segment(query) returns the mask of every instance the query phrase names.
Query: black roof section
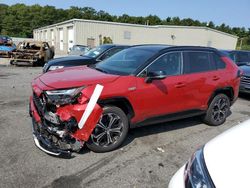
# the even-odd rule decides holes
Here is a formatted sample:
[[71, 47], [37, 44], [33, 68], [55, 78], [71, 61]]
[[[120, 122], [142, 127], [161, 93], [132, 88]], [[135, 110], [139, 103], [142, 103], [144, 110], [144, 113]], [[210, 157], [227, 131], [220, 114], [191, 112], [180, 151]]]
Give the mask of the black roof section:
[[217, 49], [211, 47], [195, 46], [175, 46], [160, 44], [143, 44], [141, 45], [135, 45], [130, 47], [133, 48], [138, 48], [147, 50], [160, 51], [158, 52], [162, 51], [171, 50], [169, 49], [174, 50], [206, 50], [217, 51]]

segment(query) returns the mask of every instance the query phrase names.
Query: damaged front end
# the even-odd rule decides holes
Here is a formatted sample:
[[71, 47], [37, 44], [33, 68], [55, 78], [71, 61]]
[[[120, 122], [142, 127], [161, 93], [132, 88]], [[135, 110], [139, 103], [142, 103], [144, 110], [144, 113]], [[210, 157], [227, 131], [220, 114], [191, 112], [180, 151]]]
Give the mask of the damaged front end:
[[33, 135], [36, 146], [43, 151], [49, 154], [57, 156], [70, 156], [72, 151], [78, 152], [88, 140], [102, 113], [102, 108], [96, 103], [101, 93], [101, 89], [96, 96], [96, 87], [92, 96], [88, 97], [83, 94], [84, 87], [70, 89], [54, 90], [42, 91], [37, 87], [33, 87], [33, 96], [30, 97], [30, 114], [32, 118], [33, 126]]
[[12, 52], [12, 55], [11, 60], [12, 64], [24, 63], [28, 63], [30, 65], [34, 65], [34, 63], [37, 63], [41, 58], [40, 51], [38, 50], [22, 50], [18, 49], [20, 50], [16, 50]]

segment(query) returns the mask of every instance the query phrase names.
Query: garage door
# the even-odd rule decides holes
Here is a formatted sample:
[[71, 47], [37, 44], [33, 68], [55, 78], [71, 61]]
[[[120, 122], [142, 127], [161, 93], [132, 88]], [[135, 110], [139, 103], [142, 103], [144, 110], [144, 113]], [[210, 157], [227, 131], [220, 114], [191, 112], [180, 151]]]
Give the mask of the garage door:
[[55, 45], [54, 36], [54, 30], [51, 30], [51, 43], [53, 47]]
[[74, 44], [74, 32], [73, 27], [69, 27], [68, 30], [68, 50], [69, 52], [71, 47], [72, 48]]
[[60, 46], [60, 50], [63, 51], [63, 29], [61, 29], [63, 28], [59, 29], [59, 34]]

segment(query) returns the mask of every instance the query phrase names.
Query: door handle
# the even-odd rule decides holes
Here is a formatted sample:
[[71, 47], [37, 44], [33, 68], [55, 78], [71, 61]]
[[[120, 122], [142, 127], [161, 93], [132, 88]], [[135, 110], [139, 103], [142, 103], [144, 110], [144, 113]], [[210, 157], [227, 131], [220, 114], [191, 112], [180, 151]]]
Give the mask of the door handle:
[[213, 80], [216, 81], [220, 79], [221, 78], [217, 76], [213, 76]]
[[184, 83], [180, 83], [182, 82], [178, 83], [174, 86], [177, 88], [181, 88], [186, 86], [186, 84]]

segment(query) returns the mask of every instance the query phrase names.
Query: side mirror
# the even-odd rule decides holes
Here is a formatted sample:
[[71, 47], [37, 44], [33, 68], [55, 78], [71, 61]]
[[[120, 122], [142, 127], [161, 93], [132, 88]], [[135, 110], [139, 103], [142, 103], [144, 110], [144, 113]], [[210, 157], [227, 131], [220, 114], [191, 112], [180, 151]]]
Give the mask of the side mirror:
[[147, 77], [145, 79], [145, 83], [152, 83], [153, 80], [161, 80], [166, 78], [166, 74], [165, 76], [164, 71], [155, 71], [153, 72], [149, 72], [147, 73]]

